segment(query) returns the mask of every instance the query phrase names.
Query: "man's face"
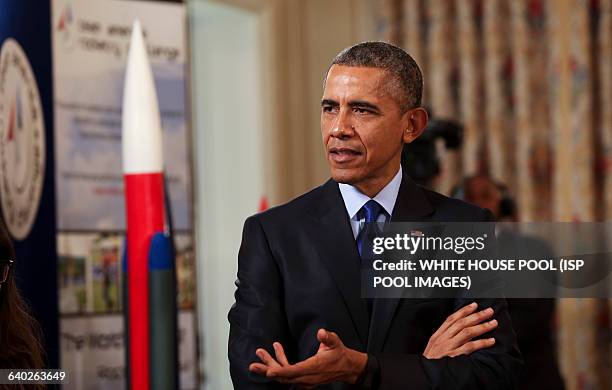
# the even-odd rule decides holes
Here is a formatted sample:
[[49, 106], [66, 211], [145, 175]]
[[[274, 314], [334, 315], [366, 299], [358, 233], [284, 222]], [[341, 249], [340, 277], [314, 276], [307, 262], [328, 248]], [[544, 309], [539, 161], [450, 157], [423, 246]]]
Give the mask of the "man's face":
[[333, 65], [328, 74], [322, 100], [321, 121], [322, 136], [332, 177], [335, 181], [354, 185], [367, 195], [367, 189], [373, 187], [380, 190], [379, 181], [384, 185], [396, 174], [399, 168], [403, 143], [407, 142], [406, 134], [412, 125], [409, 119], [410, 111], [403, 112], [397, 100], [389, 94], [387, 71], [376, 68]]

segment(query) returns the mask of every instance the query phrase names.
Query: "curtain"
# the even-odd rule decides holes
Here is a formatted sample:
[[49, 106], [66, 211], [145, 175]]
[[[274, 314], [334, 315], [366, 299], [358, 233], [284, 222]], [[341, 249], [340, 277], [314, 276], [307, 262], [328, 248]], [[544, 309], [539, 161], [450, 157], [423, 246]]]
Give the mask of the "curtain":
[[[380, 0], [376, 24], [379, 38], [399, 45], [412, 55], [422, 68], [425, 82], [424, 103], [436, 117], [455, 119], [464, 124], [464, 141], [461, 150], [443, 155], [442, 173], [436, 190], [446, 193], [465, 176], [484, 173], [507, 185], [517, 201], [520, 221], [597, 221], [612, 220], [612, 0]], [[610, 316], [612, 301], [589, 299], [559, 299], [557, 303], [557, 333], [559, 364], [568, 389], [610, 389], [610, 356], [612, 352]]]

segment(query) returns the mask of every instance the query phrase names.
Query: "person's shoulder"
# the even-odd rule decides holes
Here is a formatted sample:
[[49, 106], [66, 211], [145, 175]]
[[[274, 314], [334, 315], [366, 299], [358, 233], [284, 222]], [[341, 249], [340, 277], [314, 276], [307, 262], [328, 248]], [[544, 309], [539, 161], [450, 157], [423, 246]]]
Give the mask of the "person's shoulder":
[[493, 220], [493, 216], [490, 211], [459, 199], [449, 197], [437, 192], [421, 187], [420, 187], [435, 211], [436, 219], [440, 219], [451, 220], [457, 222], [472, 222], [491, 221]]
[[255, 219], [260, 221], [260, 223], [273, 223], [292, 222], [294, 223], [300, 219], [305, 217], [311, 213], [313, 208], [327, 200], [335, 183], [329, 181], [285, 203], [268, 209], [251, 216], [247, 219]]

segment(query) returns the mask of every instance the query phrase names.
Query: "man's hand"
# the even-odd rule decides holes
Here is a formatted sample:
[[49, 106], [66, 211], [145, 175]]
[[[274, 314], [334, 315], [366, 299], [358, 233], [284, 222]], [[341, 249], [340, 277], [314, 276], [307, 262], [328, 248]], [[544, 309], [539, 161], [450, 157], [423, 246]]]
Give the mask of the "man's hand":
[[281, 343], [275, 342], [273, 346], [276, 354], [274, 359], [264, 348], [257, 349], [256, 354], [260, 359], [262, 363], [252, 363], [249, 367], [250, 371], [285, 384], [293, 384], [308, 388], [319, 385], [339, 381], [354, 384], [365, 369], [367, 362], [367, 354], [345, 347], [337, 334], [320, 328], [317, 334], [317, 338], [320, 343], [317, 353], [313, 356], [303, 361], [292, 365], [288, 361]]
[[446, 356], [453, 357], [464, 354], [469, 354], [478, 350], [493, 346], [495, 342], [495, 338], [490, 338], [474, 340], [473, 339], [490, 331], [496, 328], [498, 324], [496, 319], [490, 320], [494, 313], [492, 308], [488, 308], [479, 312], [475, 312], [477, 308], [477, 304], [473, 303], [460, 309], [447, 318], [437, 331], [430, 337], [428, 344], [423, 354], [423, 356], [429, 359], [438, 359]]

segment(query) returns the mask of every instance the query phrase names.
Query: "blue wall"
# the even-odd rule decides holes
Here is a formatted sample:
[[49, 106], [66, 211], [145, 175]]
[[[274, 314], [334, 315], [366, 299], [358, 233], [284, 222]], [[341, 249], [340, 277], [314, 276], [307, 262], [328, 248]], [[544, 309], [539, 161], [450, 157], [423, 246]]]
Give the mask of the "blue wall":
[[50, 11], [50, 1], [30, 0], [0, 0], [0, 46], [6, 38], [11, 37], [18, 41], [25, 51], [33, 70], [39, 88], [44, 114], [46, 146], [46, 161], [44, 183], [40, 207], [31, 233], [25, 240], [15, 242], [17, 252], [16, 271], [17, 283], [24, 296], [29, 303], [44, 332], [47, 357], [50, 367], [57, 367], [59, 363], [57, 290], [57, 280], [56, 267], [57, 263], [54, 174], [52, 67]]

